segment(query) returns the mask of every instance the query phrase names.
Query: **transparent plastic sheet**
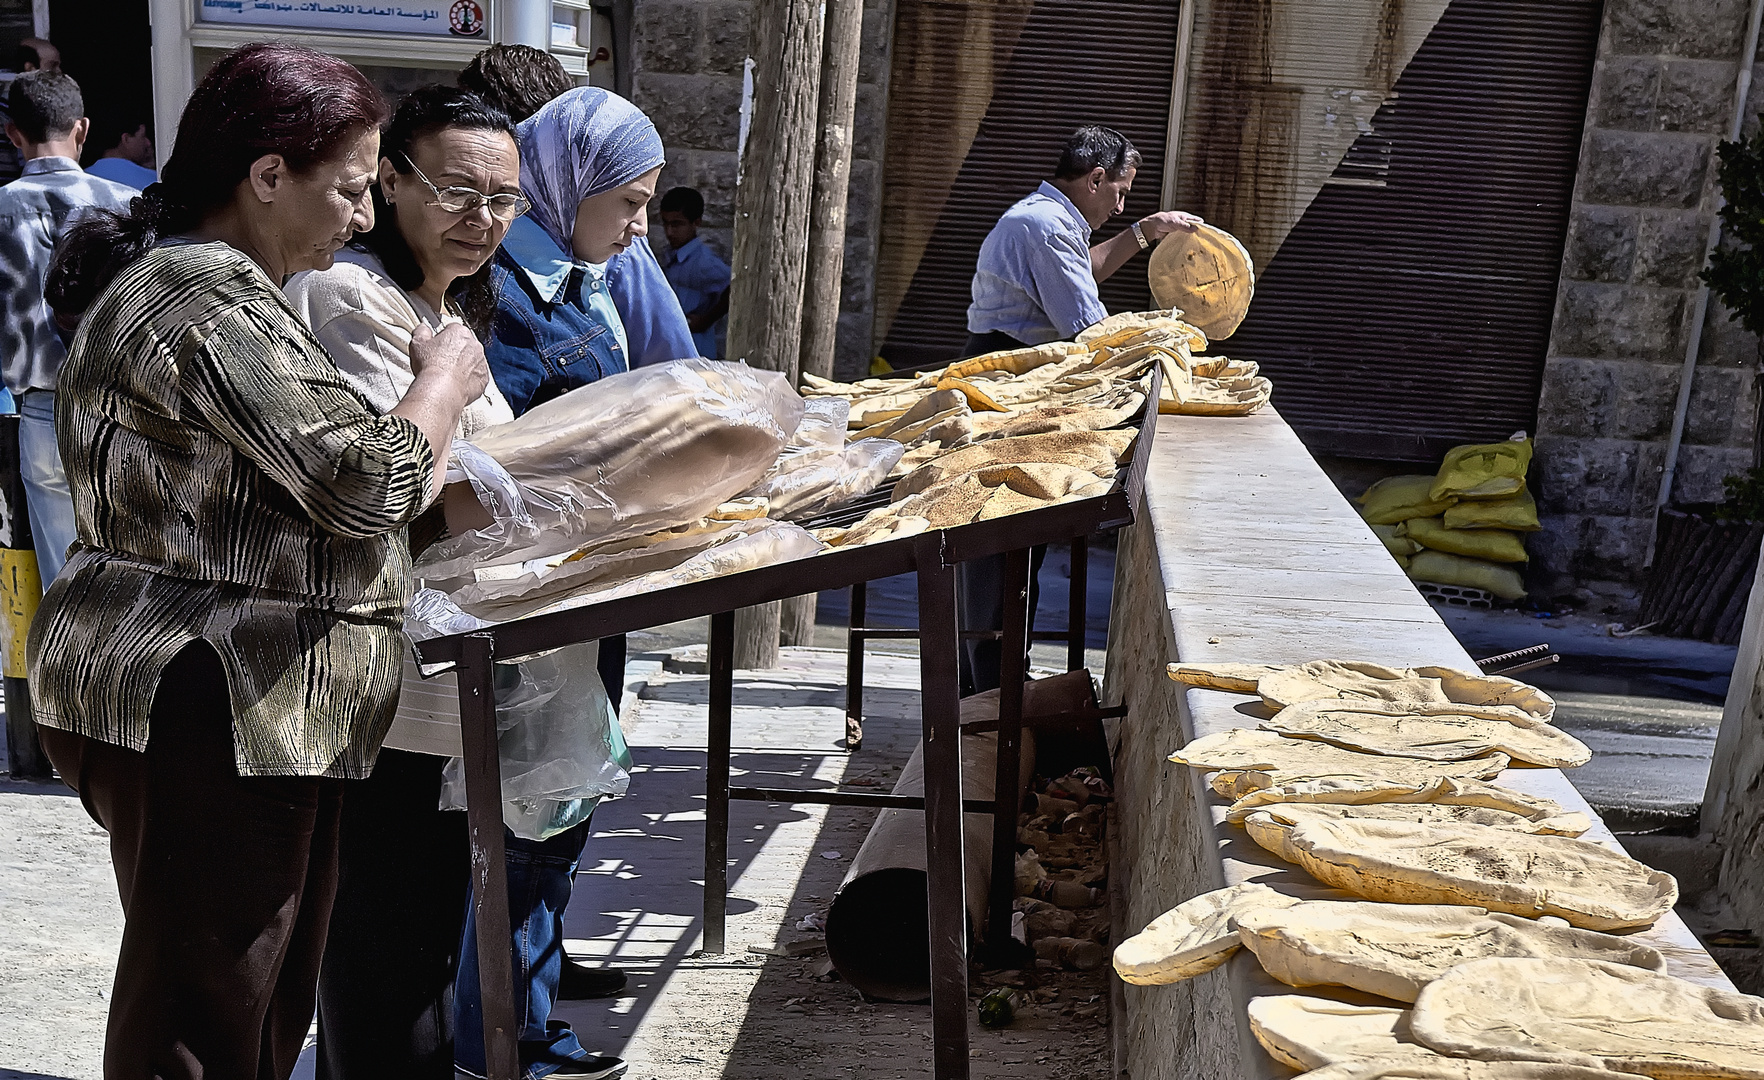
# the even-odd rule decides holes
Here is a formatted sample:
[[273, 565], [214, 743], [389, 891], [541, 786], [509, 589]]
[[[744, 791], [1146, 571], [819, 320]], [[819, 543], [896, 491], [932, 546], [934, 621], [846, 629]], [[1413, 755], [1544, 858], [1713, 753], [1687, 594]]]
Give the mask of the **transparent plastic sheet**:
[[886, 438], [859, 439], [836, 451], [817, 453], [807, 452], [786, 458], [779, 463], [780, 468], [743, 495], [767, 497], [771, 516], [787, 519], [801, 519], [835, 508], [871, 492], [881, 485], [907, 450], [902, 443]]
[[773, 465], [804, 417], [805, 403], [782, 374], [694, 358], [614, 375], [539, 405], [511, 423], [480, 432], [473, 443], [454, 442], [455, 462], [494, 519], [490, 526], [435, 544], [418, 564], [418, 576], [441, 580], [469, 579], [480, 566], [525, 562], [576, 550], [585, 544], [647, 534], [697, 520], [759, 479]]
[[[598, 641], [569, 646], [516, 664], [496, 663], [494, 673], [504, 823], [518, 836], [541, 841], [586, 819], [598, 798], [625, 793], [629, 783], [629, 755], [597, 669]], [[445, 766], [441, 802], [442, 809], [464, 809], [466, 802], [462, 760], [454, 757]]]
[[503, 621], [593, 604], [624, 596], [657, 591], [692, 582], [819, 554], [826, 547], [800, 526], [767, 518], [741, 521], [717, 522], [675, 530], [674, 535], [646, 537], [640, 545], [607, 544], [581, 558], [561, 563], [529, 563], [519, 576], [478, 581], [455, 591], [447, 602], [461, 617]]

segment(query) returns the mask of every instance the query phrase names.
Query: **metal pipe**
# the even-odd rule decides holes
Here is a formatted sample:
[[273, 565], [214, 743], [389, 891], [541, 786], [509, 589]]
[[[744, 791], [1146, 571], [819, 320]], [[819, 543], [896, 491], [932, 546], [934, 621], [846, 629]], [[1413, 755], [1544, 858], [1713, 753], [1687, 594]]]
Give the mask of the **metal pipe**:
[[[1697, 291], [1675, 407], [1661, 479], [1649, 524], [1644, 569], [1652, 567], [1660, 512], [1669, 503], [1693, 386], [1703, 327], [1707, 315], [1710, 288], [1702, 282]], [[1747, 106], [1753, 66], [1756, 62], [1761, 22], [1764, 18], [1764, 0], [1752, 0], [1745, 43], [1735, 82], [1735, 101], [1726, 141], [1737, 141], [1740, 136]], [[1720, 239], [1721, 221], [1719, 212], [1725, 203], [1717, 187], [1714, 210], [1706, 238], [1704, 255], [1698, 267], [1706, 266]]]

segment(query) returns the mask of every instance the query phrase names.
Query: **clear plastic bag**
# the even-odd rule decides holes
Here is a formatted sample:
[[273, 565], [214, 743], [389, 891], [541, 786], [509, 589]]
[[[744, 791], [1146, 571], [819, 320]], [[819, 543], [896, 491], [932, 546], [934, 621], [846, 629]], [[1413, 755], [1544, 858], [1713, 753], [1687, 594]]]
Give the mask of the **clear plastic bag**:
[[[517, 836], [541, 841], [586, 819], [601, 796], [624, 794], [628, 787], [630, 758], [597, 668], [598, 641], [562, 648], [515, 664], [497, 663], [494, 674], [504, 822]], [[442, 809], [464, 809], [466, 801], [462, 759], [453, 758], [445, 765], [441, 801]]]
[[881, 485], [907, 450], [902, 443], [886, 438], [865, 438], [833, 451], [806, 451], [781, 460], [777, 469], [742, 495], [765, 497], [770, 500], [768, 512], [774, 517], [790, 520], [802, 519], [837, 507], [869, 493]]
[[490, 526], [442, 541], [428, 550], [418, 567], [419, 576], [444, 581], [469, 579], [480, 567], [528, 561], [573, 551], [586, 543], [642, 535], [696, 521], [764, 476], [801, 424], [806, 405], [782, 374], [735, 364], [694, 359], [675, 361], [612, 376], [543, 403], [512, 422], [480, 432], [471, 443], [455, 442], [455, 463], [494, 519]]

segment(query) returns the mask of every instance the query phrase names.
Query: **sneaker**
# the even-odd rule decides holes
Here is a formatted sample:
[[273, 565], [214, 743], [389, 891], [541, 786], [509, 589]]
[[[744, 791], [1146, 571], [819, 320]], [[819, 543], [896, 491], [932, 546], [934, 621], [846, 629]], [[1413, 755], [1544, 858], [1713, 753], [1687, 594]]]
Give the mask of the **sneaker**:
[[563, 966], [558, 995], [562, 1000], [581, 1000], [614, 997], [621, 995], [626, 989], [628, 981], [626, 973], [619, 969], [607, 967], [600, 968], [590, 967], [566, 958]]
[[615, 1057], [591, 1055], [584, 1058], [571, 1061], [558, 1070], [549, 1074], [547, 1080], [614, 1080], [625, 1075], [628, 1064], [623, 1060]]

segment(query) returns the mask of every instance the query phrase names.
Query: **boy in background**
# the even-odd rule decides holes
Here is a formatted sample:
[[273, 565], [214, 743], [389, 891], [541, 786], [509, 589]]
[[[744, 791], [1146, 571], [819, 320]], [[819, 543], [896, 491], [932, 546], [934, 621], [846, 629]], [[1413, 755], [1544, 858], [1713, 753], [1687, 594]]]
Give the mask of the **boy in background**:
[[704, 212], [704, 199], [695, 189], [676, 186], [663, 195], [659, 214], [669, 249], [660, 256], [662, 268], [684, 311], [700, 356], [710, 359], [722, 359], [721, 330], [728, 307], [731, 268], [696, 234]]

